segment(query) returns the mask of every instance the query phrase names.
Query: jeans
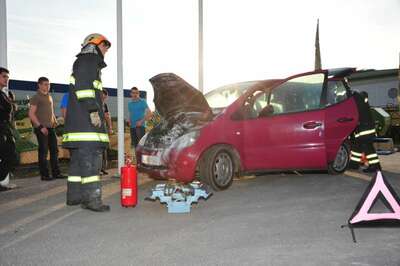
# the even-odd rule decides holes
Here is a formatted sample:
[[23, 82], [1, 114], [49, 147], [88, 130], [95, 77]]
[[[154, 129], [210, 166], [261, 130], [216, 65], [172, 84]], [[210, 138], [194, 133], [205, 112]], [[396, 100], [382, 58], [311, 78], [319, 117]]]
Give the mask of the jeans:
[[131, 142], [131, 146], [135, 147], [136, 148], [140, 140], [145, 134], [145, 127], [136, 127], [134, 128], [130, 128]]
[[45, 177], [49, 176], [47, 157], [48, 151], [50, 151], [50, 161], [52, 173], [53, 177], [60, 175], [60, 172], [58, 164], [58, 149], [56, 133], [54, 128], [48, 128], [48, 136], [44, 135], [39, 129], [35, 128], [34, 131], [37, 137], [38, 143], [38, 155], [39, 163], [40, 175]]

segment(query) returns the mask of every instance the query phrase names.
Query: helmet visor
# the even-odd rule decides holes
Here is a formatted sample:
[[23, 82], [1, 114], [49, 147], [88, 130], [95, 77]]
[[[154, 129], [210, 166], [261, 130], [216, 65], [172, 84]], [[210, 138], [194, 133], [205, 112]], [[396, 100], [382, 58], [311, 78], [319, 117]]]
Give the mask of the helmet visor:
[[111, 46], [111, 42], [107, 40], [103, 40], [102, 43], [104, 43], [104, 45], [108, 48], [112, 47]]

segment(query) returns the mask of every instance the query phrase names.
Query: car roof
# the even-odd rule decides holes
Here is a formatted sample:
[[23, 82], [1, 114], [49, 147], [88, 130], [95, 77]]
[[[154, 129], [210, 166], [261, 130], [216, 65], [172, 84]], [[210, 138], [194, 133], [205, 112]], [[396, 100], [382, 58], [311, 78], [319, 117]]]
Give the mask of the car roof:
[[330, 78], [333, 77], [338, 78], [345, 77], [351, 74], [356, 71], [356, 68], [348, 67], [345, 67], [341, 68], [337, 68], [327, 69], [328, 75]]

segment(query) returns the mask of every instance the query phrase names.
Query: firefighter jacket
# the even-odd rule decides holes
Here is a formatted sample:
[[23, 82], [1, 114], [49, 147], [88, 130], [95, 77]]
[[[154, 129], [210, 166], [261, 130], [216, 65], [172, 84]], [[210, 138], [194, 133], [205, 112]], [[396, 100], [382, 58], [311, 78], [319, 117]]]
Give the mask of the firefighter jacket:
[[359, 116], [359, 121], [354, 133], [355, 138], [360, 138], [360, 137], [373, 139], [376, 135], [375, 125], [374, 120], [371, 114], [370, 107], [368, 100], [367, 94], [362, 92], [361, 93], [354, 91], [356, 92], [353, 92], [355, 102], [356, 102], [358, 112]]
[[73, 72], [70, 80], [69, 95], [65, 125], [65, 133], [63, 136], [63, 147], [68, 148], [91, 147], [95, 148], [108, 146], [109, 140], [104, 122], [100, 127], [96, 127], [91, 124], [90, 115], [91, 112], [98, 112], [102, 121], [104, 121], [104, 114], [102, 106], [101, 93], [102, 93], [101, 72], [102, 68], [106, 67], [103, 56], [97, 46], [90, 44], [79, 53], [76, 60], [73, 65]]

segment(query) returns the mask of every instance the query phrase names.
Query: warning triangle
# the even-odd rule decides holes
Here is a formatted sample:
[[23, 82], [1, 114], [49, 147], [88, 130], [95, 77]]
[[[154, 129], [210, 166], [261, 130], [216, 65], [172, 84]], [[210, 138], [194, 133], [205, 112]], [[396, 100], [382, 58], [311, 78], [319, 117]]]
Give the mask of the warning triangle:
[[378, 192], [378, 194], [374, 202], [368, 212], [369, 213], [385, 213], [389, 212], [394, 213], [394, 211], [391, 206], [387, 201], [385, 197], [383, 196], [382, 192]]
[[[353, 226], [359, 223], [364, 223], [380, 221], [389, 221], [400, 222], [400, 202], [399, 198], [391, 186], [388, 182], [384, 177], [380, 171], [378, 171], [375, 177], [371, 181], [359, 202], [349, 221], [349, 225]], [[383, 202], [388, 209], [388, 212], [371, 213], [371, 209], [379, 198]]]

